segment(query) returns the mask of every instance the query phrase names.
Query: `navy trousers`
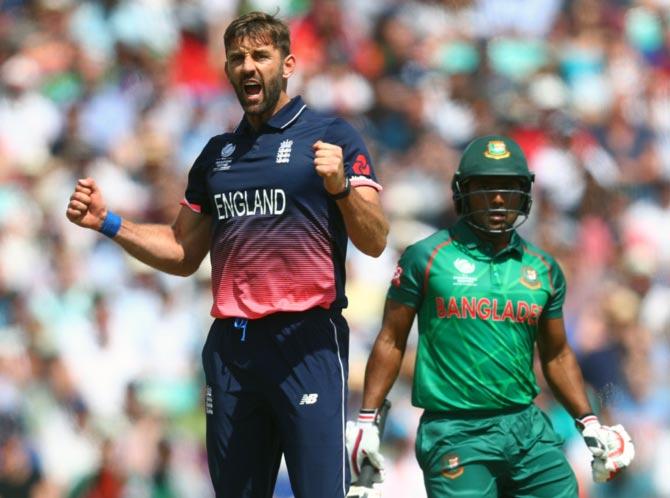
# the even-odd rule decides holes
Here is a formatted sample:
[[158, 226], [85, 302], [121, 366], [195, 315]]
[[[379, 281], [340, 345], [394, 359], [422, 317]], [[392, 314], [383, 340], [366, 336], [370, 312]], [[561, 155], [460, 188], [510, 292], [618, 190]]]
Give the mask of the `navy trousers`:
[[272, 498], [282, 453], [285, 458], [292, 488], [295, 498], [344, 498], [350, 480], [344, 437], [347, 392], [348, 354], [348, 327], [340, 312], [316, 308], [303, 312], [274, 314], [256, 320], [216, 319], [211, 328], [202, 355], [206, 381], [207, 450], [210, 473], [217, 498]]

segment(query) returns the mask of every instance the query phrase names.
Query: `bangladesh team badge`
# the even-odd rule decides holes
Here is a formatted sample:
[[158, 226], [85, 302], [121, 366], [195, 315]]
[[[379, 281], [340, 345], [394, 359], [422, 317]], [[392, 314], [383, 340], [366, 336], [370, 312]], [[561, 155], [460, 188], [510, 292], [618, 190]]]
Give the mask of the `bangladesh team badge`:
[[537, 289], [541, 287], [541, 284], [537, 270], [529, 266], [523, 266], [521, 270], [521, 275], [520, 282], [525, 286], [531, 289]]
[[441, 473], [443, 476], [449, 479], [455, 479], [461, 476], [464, 472], [464, 467], [460, 465], [460, 460], [458, 456], [453, 454], [449, 454], [451, 455], [446, 455], [443, 459], [444, 468]]
[[507, 158], [511, 155], [507, 147], [505, 142], [500, 140], [494, 140], [488, 142], [486, 151], [484, 152], [484, 156], [488, 158], [498, 160]]

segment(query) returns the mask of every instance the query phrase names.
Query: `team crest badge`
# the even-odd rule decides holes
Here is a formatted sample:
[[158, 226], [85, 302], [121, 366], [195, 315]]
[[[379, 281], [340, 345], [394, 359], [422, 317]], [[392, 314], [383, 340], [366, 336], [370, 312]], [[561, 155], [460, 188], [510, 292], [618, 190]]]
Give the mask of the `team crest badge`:
[[540, 288], [541, 284], [538, 273], [534, 268], [527, 266], [523, 266], [521, 270], [521, 275], [520, 282], [525, 286], [531, 289], [536, 289]]
[[461, 466], [459, 457], [456, 455], [450, 454], [452, 455], [446, 455], [443, 459], [444, 468], [440, 474], [445, 477], [452, 480], [457, 478], [461, 476], [464, 472], [464, 468], [465, 467]]
[[488, 141], [486, 152], [484, 152], [484, 156], [488, 158], [497, 160], [507, 158], [511, 155], [509, 151], [506, 146], [505, 142], [500, 140]]
[[285, 140], [281, 142], [281, 143], [277, 151], [276, 160], [276, 164], [284, 164], [289, 163], [290, 158], [292, 149], [293, 141], [291, 140]]

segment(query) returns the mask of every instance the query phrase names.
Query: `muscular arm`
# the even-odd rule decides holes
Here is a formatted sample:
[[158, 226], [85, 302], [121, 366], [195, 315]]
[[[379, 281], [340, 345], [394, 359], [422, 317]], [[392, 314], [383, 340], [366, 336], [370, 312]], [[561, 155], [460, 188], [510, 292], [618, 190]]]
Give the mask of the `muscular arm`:
[[[365, 254], [376, 257], [382, 253], [386, 245], [386, 240], [389, 229], [388, 223], [382, 211], [378, 193], [373, 187], [360, 186], [351, 189], [351, 193], [347, 196], [336, 201], [344, 220], [348, 235], [354, 245]], [[323, 178], [325, 190], [331, 194], [337, 194], [343, 191], [345, 183], [345, 178], [343, 152], [340, 146], [318, 140], [313, 146], [315, 153], [314, 163], [317, 174]]]
[[374, 188], [366, 186], [353, 187], [350, 195], [337, 201], [338, 206], [342, 214], [349, 237], [354, 245], [365, 254], [376, 257], [380, 255], [384, 250], [389, 229], [388, 223], [383, 213], [378, 192]]
[[592, 411], [591, 407], [586, 394], [581, 370], [574, 354], [567, 341], [563, 319], [559, 318], [541, 319], [538, 336], [538, 348], [543, 372], [546, 380], [555, 396], [572, 416], [576, 418]]
[[124, 219], [120, 230], [114, 239], [127, 253], [146, 264], [161, 271], [175, 275], [186, 276], [193, 274], [198, 268], [209, 250], [210, 232], [210, 216], [195, 213], [186, 207], [182, 207], [173, 225], [140, 224]]
[[[140, 224], [124, 219], [120, 228], [113, 240], [132, 256], [150, 266], [167, 273], [184, 276], [190, 275], [196, 271], [209, 249], [210, 229], [210, 216], [195, 214], [188, 208], [182, 207], [173, 225]], [[78, 181], [67, 208], [66, 215], [70, 221], [82, 227], [96, 230], [100, 229], [108, 212], [101, 193], [94, 180], [89, 178]]]
[[381, 329], [377, 337], [366, 367], [362, 408], [366, 409], [373, 408], [379, 408], [390, 390], [398, 375], [406, 347], [408, 335], [416, 313], [414, 309], [410, 307], [392, 300], [387, 300]]

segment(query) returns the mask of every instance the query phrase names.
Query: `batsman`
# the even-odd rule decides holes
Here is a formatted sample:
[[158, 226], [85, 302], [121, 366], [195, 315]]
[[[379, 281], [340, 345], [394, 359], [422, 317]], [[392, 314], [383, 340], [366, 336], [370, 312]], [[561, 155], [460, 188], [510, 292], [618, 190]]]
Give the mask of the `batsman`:
[[534, 179], [520, 146], [506, 136], [486, 136], [475, 139], [464, 151], [451, 185], [458, 221], [450, 229], [441, 230], [407, 248], [401, 256], [387, 296], [382, 325], [367, 364], [362, 405], [357, 422], [348, 422], [346, 434], [351, 468], [355, 478], [365, 458], [382, 472], [383, 462], [374, 415], [397, 378], [412, 322], [418, 316], [418, 345], [412, 392], [412, 404], [424, 409], [417, 432], [416, 456], [423, 473], [428, 498], [577, 498], [578, 490], [575, 475], [562, 451], [562, 442], [545, 414], [532, 402], [539, 392], [533, 368], [536, 345], [544, 376], [554, 395], [574, 418], [592, 457], [592, 476], [597, 483], [610, 480], [630, 464], [635, 452], [631, 439], [622, 425], [606, 426], [600, 423], [587, 398], [581, 371], [567, 340], [562, 311], [566, 290], [565, 277], [554, 258], [524, 239], [515, 231], [532, 209], [531, 186]]

